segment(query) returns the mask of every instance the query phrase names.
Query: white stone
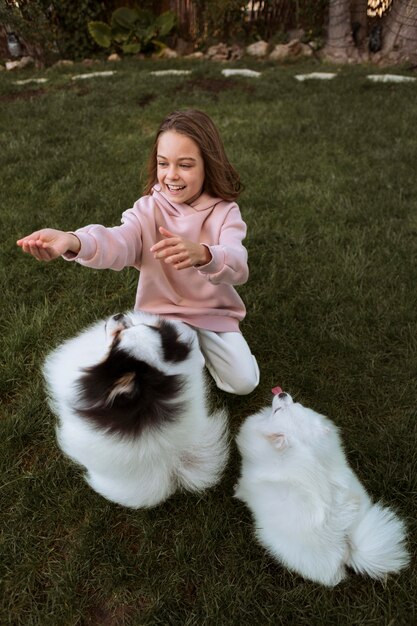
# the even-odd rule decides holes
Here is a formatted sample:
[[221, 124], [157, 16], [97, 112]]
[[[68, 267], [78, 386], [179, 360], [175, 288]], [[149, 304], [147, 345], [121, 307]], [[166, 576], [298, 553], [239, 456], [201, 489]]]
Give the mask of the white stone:
[[261, 73], [253, 70], [247, 69], [223, 69], [221, 73], [226, 77], [231, 76], [237, 75], [238, 76], [253, 77], [257, 77], [261, 76]]
[[20, 80], [14, 81], [14, 84], [20, 85], [24, 85], [30, 83], [37, 83], [41, 84], [46, 82], [49, 80], [45, 78], [34, 78], [30, 79]]
[[368, 75], [367, 78], [374, 82], [397, 82], [395, 83], [404, 82], [412, 82], [417, 81], [415, 77], [387, 74], [382, 74], [380, 75], [376, 74], [374, 75]]
[[170, 70], [161, 70], [151, 71], [150, 74], [153, 75], [157, 76], [174, 75], [186, 75], [191, 73], [191, 70], [178, 70], [172, 69]]
[[76, 80], [81, 79], [81, 80], [96, 77], [107, 77], [112, 75], [115, 74], [115, 71], [104, 71], [100, 72], [93, 72], [85, 74], [81, 74], [72, 76], [72, 80]]
[[311, 79], [326, 80], [330, 80], [337, 76], [337, 74], [335, 73], [315, 72], [311, 72], [313, 73], [297, 75], [295, 77], [298, 81], [302, 81]]

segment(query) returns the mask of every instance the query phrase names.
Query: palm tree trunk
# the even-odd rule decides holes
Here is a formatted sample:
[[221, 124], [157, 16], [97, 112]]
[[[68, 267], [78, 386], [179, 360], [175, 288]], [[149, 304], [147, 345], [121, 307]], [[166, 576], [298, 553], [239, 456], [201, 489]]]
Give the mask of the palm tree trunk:
[[350, 62], [357, 59], [358, 54], [354, 44], [352, 35], [351, 12], [351, 4], [350, 0], [330, 0], [329, 5], [327, 42], [323, 52], [325, 59], [337, 62]]
[[381, 52], [381, 59], [395, 63], [405, 61], [409, 61], [413, 63], [417, 63], [417, 3], [413, 0], [394, 0], [390, 11], [383, 20], [383, 46]]

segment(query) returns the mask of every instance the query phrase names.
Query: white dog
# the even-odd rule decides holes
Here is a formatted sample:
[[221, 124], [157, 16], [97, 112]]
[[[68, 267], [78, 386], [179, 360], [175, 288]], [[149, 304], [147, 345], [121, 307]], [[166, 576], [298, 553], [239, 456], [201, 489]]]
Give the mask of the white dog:
[[345, 566], [376, 579], [383, 579], [390, 572], [397, 572], [407, 565], [409, 559], [405, 544], [405, 528], [403, 523], [389, 508], [373, 503], [347, 462], [336, 427], [331, 421], [294, 401], [278, 387], [274, 389], [273, 405], [246, 419], [237, 435], [237, 444], [242, 456], [241, 476], [234, 495], [245, 502], [254, 516], [257, 538], [264, 547], [285, 566], [306, 578], [333, 587], [345, 577]]
[[86, 468], [86, 479], [92, 488], [109, 500], [131, 508], [151, 507], [165, 500], [179, 488], [200, 492], [218, 482], [227, 460], [228, 448], [226, 425], [228, 416], [222, 411], [209, 415], [206, 404], [203, 373], [204, 360], [199, 349], [197, 333], [184, 323], [163, 320], [157, 316], [138, 312], [115, 315], [92, 326], [76, 337], [67, 341], [48, 356], [44, 368], [51, 408], [58, 417], [57, 436], [60, 447], [69, 458]]

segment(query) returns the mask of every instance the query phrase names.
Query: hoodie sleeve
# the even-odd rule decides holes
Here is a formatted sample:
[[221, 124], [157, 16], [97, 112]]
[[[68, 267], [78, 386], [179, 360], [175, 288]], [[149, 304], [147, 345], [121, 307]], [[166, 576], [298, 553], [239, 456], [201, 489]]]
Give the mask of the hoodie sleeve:
[[236, 285], [243, 284], [247, 281], [249, 274], [247, 259], [247, 251], [242, 242], [246, 235], [247, 227], [241, 216], [240, 210], [237, 204], [233, 203], [225, 218], [220, 230], [219, 243], [215, 245], [205, 244], [208, 248], [212, 256], [211, 260], [208, 264], [198, 267], [198, 271], [205, 279], [214, 284], [225, 284]]
[[112, 269], [118, 271], [128, 266], [140, 266], [142, 250], [142, 233], [140, 221], [136, 209], [129, 209], [123, 213], [120, 226], [108, 228], [101, 225], [94, 224], [79, 229], [73, 232], [80, 239], [81, 247], [79, 253], [75, 255], [68, 254], [63, 255], [66, 260], [75, 261], [82, 265], [96, 269]]

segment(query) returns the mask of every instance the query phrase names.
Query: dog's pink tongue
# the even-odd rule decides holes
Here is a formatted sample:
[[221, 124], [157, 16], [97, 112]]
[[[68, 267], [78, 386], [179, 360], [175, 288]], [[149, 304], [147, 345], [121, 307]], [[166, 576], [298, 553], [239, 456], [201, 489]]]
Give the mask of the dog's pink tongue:
[[273, 395], [277, 395], [282, 392], [282, 388], [279, 386], [275, 386], [277, 387], [272, 388], [272, 390], [271, 390], [273, 394]]

